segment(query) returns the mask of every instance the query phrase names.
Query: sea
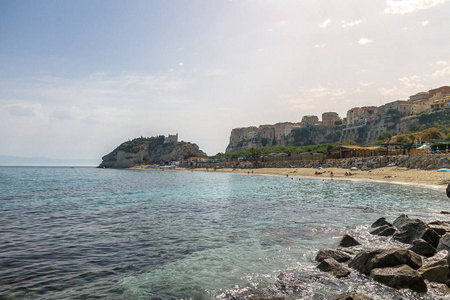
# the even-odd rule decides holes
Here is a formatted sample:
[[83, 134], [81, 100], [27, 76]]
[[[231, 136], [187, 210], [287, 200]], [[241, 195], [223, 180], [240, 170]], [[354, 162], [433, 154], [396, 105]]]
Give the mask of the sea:
[[266, 176], [246, 174], [168, 170], [127, 170], [68, 167], [0, 167], [0, 299], [245, 299], [253, 297], [284, 297], [288, 299], [330, 299], [336, 295], [350, 291], [363, 293], [375, 299], [444, 299], [446, 295], [430, 286], [427, 294], [421, 295], [406, 289], [396, 290], [382, 285], [355, 271], [347, 278], [338, 279], [317, 269], [314, 257], [321, 248], [336, 248], [344, 233], [352, 235], [365, 247], [380, 248], [403, 246], [390, 238], [370, 235], [370, 225], [382, 216], [391, 222], [401, 214], [426, 221], [450, 219], [440, 211], [450, 210], [450, 203], [443, 188], [364, 181]]

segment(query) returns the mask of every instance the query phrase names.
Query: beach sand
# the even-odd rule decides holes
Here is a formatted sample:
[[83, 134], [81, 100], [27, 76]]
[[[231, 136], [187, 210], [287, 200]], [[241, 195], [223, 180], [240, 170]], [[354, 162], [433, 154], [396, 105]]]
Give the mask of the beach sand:
[[[422, 170], [393, 167], [387, 167], [383, 168], [379, 168], [368, 171], [351, 171], [347, 169], [333, 168], [327, 168], [320, 170], [309, 168], [271, 168], [249, 169], [238, 169], [234, 170], [227, 168], [214, 170], [209, 168], [208, 172], [219, 172], [236, 173], [252, 175], [268, 175], [290, 177], [301, 177], [324, 178], [331, 179], [331, 170], [333, 173], [333, 179], [358, 180], [365, 180], [398, 183], [424, 185], [446, 188], [447, 184], [443, 179], [445, 178], [450, 179], [450, 172], [439, 172], [436, 170]], [[178, 168], [181, 170], [200, 172], [206, 172], [205, 168], [189, 169]], [[345, 176], [345, 172], [351, 172], [352, 176]], [[316, 171], [324, 173], [320, 175], [315, 175]]]

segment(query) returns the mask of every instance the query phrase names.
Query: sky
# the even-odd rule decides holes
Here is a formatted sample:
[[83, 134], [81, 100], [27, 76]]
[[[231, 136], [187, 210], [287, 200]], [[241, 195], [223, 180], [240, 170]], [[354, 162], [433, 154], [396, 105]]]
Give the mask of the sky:
[[334, 111], [344, 118], [349, 109], [358, 106], [377, 106], [397, 100], [407, 100], [410, 95], [450, 84], [450, 0], [206, 0], [68, 0], [64, 1], [0, 0], [0, 155], [31, 157], [41, 156], [62, 159], [100, 159], [124, 141], [142, 136], [146, 137], [179, 133], [179, 139], [198, 144], [209, 156], [226, 150], [232, 128], [300, 121], [302, 116]]

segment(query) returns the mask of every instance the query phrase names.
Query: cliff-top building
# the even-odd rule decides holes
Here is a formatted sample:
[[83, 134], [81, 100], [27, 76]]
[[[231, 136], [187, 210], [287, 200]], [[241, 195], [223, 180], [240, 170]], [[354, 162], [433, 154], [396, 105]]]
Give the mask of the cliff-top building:
[[341, 121], [342, 123], [342, 120], [336, 112], [326, 112], [322, 114], [322, 125], [325, 126], [330, 127], [335, 126], [335, 122]]
[[174, 135], [168, 135], [168, 136], [164, 138], [164, 144], [169, 143], [177, 143], [178, 141], [178, 133]]
[[315, 125], [319, 124], [319, 118], [317, 116], [311, 115], [306, 115], [308, 116], [303, 116], [300, 124], [301, 124], [302, 127], [316, 126]]

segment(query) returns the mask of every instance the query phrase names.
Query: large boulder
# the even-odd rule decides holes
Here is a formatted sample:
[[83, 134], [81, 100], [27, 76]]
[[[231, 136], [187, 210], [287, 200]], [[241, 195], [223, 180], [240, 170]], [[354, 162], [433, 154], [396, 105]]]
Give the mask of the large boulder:
[[320, 262], [328, 258], [332, 258], [339, 262], [345, 262], [351, 259], [352, 257], [347, 253], [339, 250], [327, 249], [320, 249], [315, 258], [316, 261]]
[[398, 229], [402, 226], [406, 224], [410, 219], [409, 218], [406, 214], [401, 214], [395, 221], [394, 219], [393, 226]]
[[387, 222], [385, 217], [382, 217], [380, 218], [374, 222], [371, 226], [373, 228], [382, 226], [386, 225], [391, 227], [392, 225], [391, 223]]
[[371, 270], [371, 269], [369, 264], [374, 257], [379, 254], [383, 252], [383, 250], [381, 249], [376, 249], [374, 250], [366, 251], [362, 251], [357, 254], [349, 263], [349, 267], [353, 268], [364, 274], [369, 275]]
[[374, 269], [370, 272], [370, 276], [376, 281], [384, 284], [391, 287], [396, 288], [408, 288], [419, 293], [423, 293], [427, 291], [427, 286], [419, 272], [413, 269], [407, 265], [402, 265], [386, 268], [378, 268]]
[[407, 249], [401, 248], [396, 249], [392, 249], [384, 250], [380, 253], [374, 256], [368, 264], [369, 269], [380, 268], [391, 267], [399, 265], [407, 265], [413, 269], [419, 269], [422, 265], [422, 258], [417, 254]]
[[382, 236], [389, 236], [393, 235], [396, 231], [394, 227], [387, 225], [383, 225], [378, 227], [377, 228], [370, 232], [370, 234]]
[[402, 215], [394, 221], [394, 225], [398, 230], [393, 236], [394, 239], [403, 243], [412, 244], [414, 240], [420, 239], [424, 240], [434, 247], [438, 247], [437, 246], [439, 242], [440, 236], [424, 222], [418, 219], [409, 219], [409, 217], [405, 215]]
[[450, 251], [450, 233], [446, 233], [440, 240], [438, 245], [436, 249], [437, 249], [437, 251], [445, 250]]
[[450, 258], [447, 251], [443, 250], [433, 257], [426, 260], [422, 267], [417, 270], [422, 276], [425, 279], [432, 282], [436, 282], [445, 284], [449, 279], [450, 274], [450, 270], [448, 261]]
[[408, 249], [412, 251], [414, 251], [413, 252], [423, 256], [430, 257], [436, 254], [436, 252], [437, 252], [435, 248], [425, 241], [421, 239], [418, 239], [413, 241], [413, 246]]
[[361, 245], [361, 244], [352, 237], [346, 234], [345, 234], [339, 243], [338, 247], [345, 247], [343, 248], [349, 247]]
[[419, 255], [409, 250], [402, 248], [397, 249], [377, 249], [369, 251], [362, 251], [355, 256], [349, 263], [349, 267], [353, 268], [367, 275], [369, 275], [372, 269], [377, 268], [382, 268], [391, 267], [404, 264], [409, 266], [414, 269], [420, 268], [422, 264], [422, 260]]
[[348, 276], [351, 272], [349, 269], [342, 265], [334, 259], [332, 258], [327, 258], [322, 261], [317, 267], [319, 270], [330, 273], [339, 278]]

